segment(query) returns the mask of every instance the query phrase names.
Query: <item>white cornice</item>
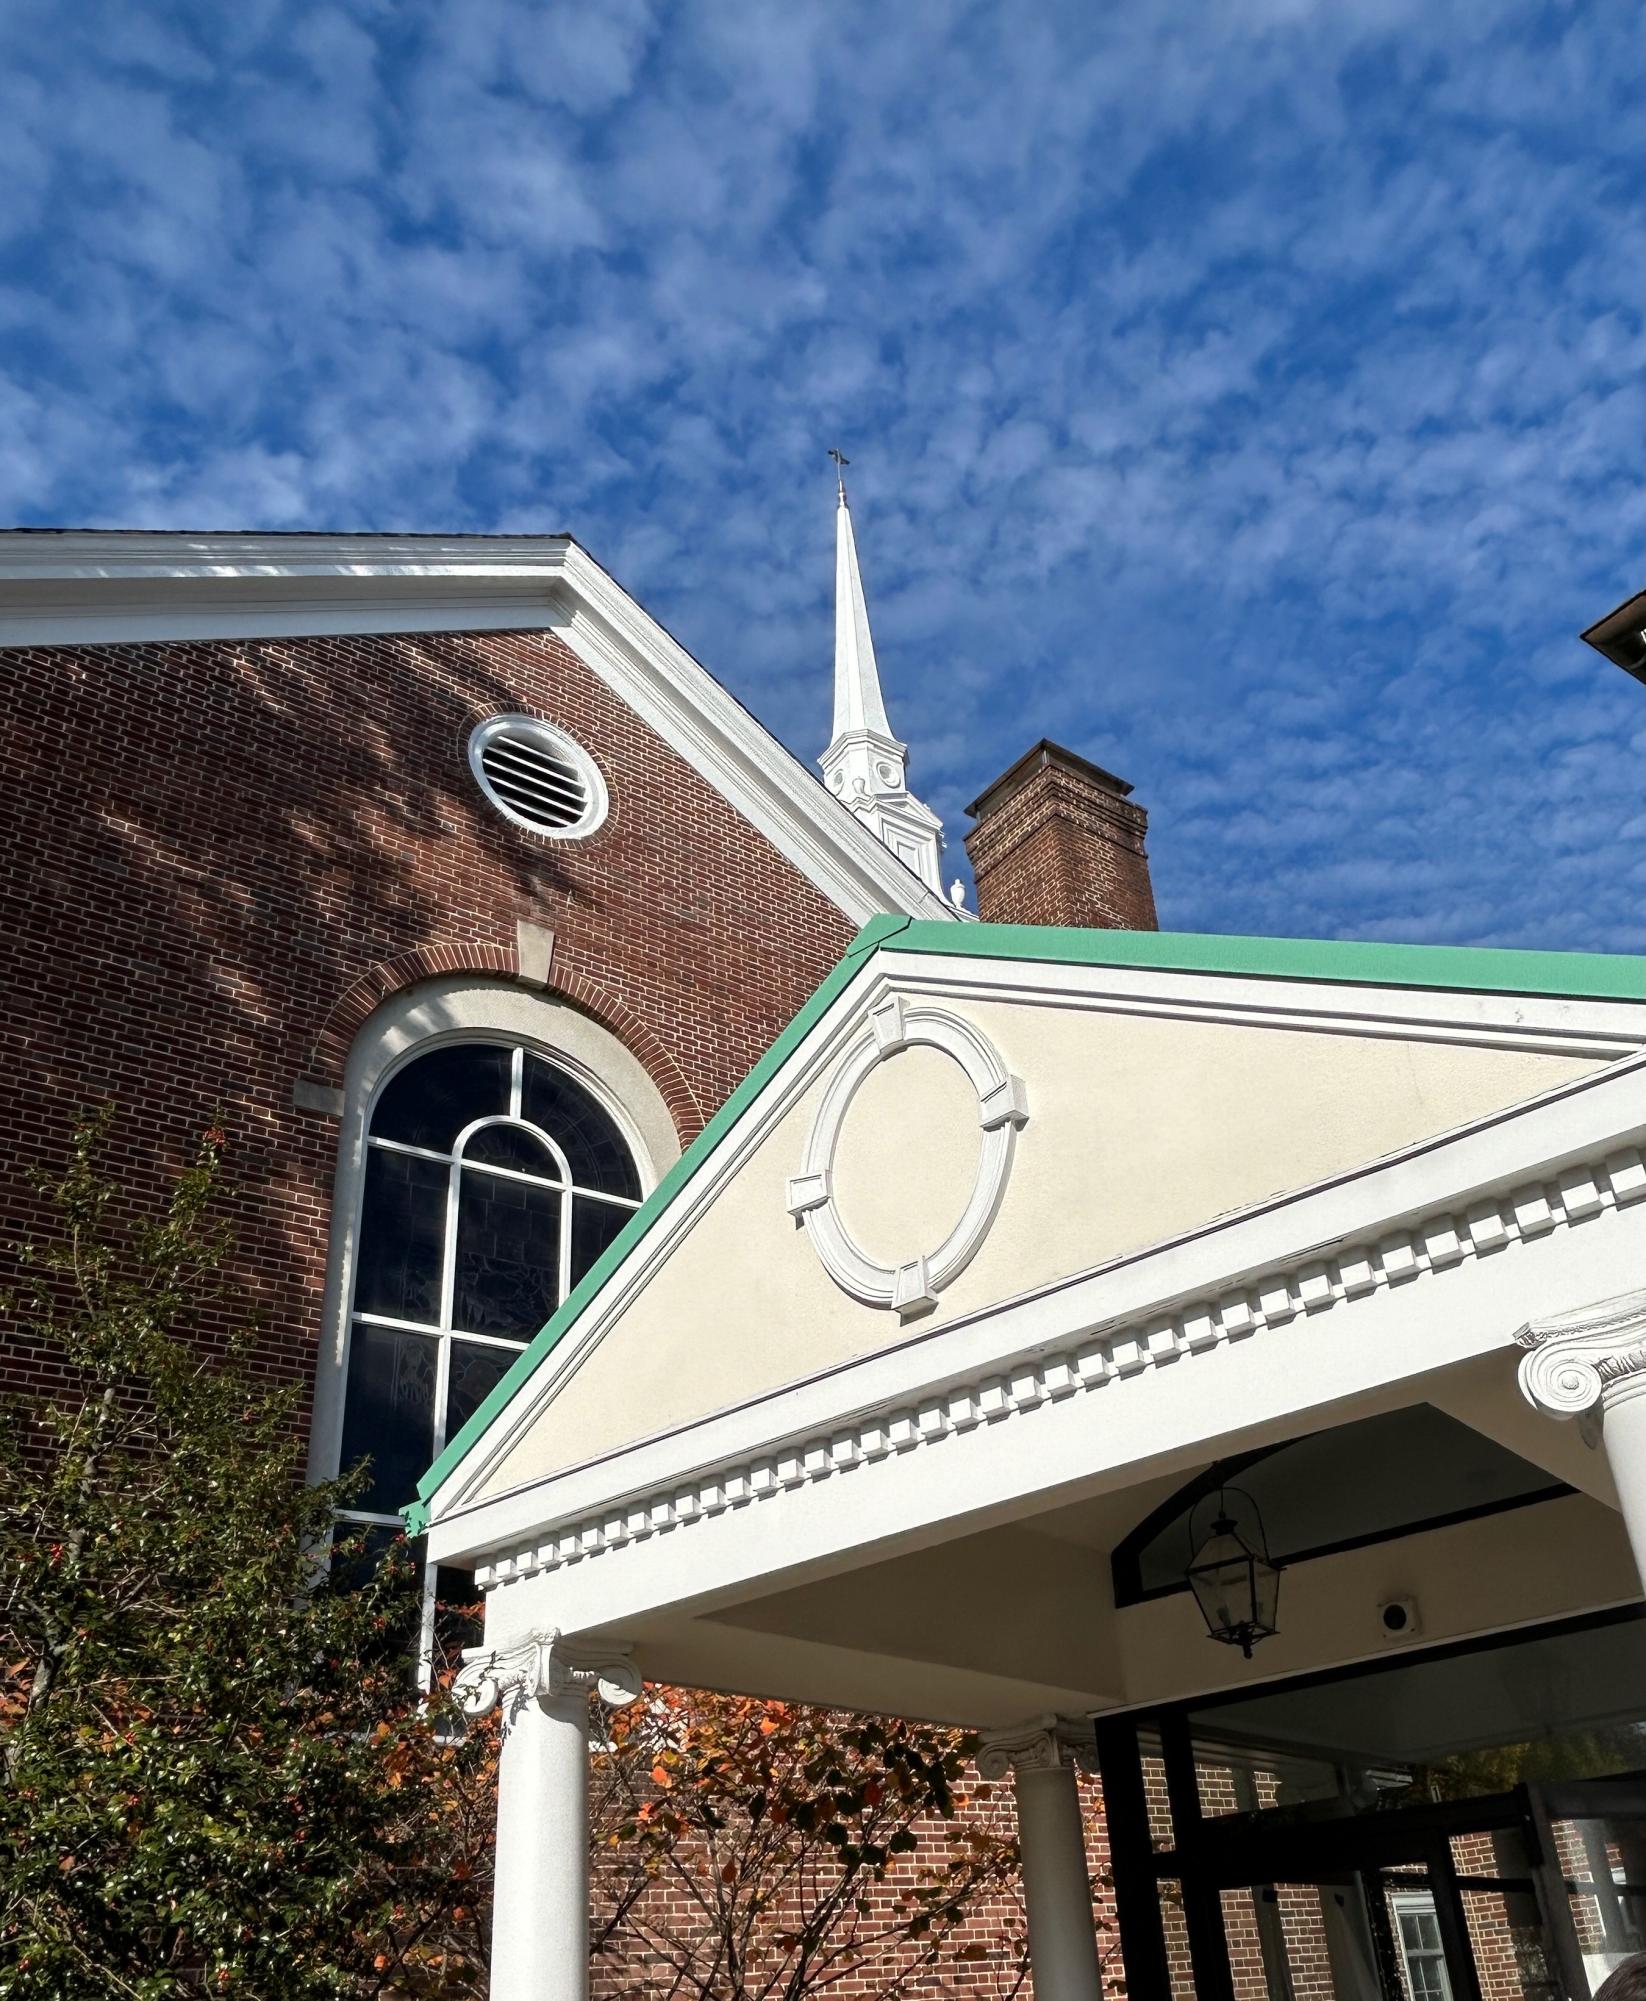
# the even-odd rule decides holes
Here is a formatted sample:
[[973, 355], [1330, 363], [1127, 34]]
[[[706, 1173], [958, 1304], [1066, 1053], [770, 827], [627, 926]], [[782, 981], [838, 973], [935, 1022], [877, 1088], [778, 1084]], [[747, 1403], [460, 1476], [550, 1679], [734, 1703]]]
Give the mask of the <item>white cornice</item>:
[[[885, 1356], [838, 1371], [826, 1385], [834, 1404], [813, 1398], [813, 1424], [636, 1488], [616, 1485], [607, 1501], [564, 1512], [543, 1505], [560, 1480], [500, 1498], [484, 1511], [497, 1538], [489, 1548], [436, 1528], [430, 1550], [440, 1558], [479, 1556], [475, 1579], [482, 1590], [573, 1565], [847, 1475], [856, 1476], [969, 1434], [1004, 1437], [1017, 1420], [1171, 1368], [1190, 1368], [1195, 1358], [1224, 1352], [1311, 1324], [1316, 1342], [1339, 1341], [1336, 1311], [1487, 1262], [1513, 1247], [1549, 1242], [1646, 1199], [1646, 1161], [1637, 1142], [1553, 1171], [1548, 1178], [1460, 1192], [1445, 1207], [1358, 1235], [1323, 1255], [1304, 1253], [1078, 1333], [1024, 1345], [1019, 1339], [991, 1358], [974, 1351], [966, 1366], [939, 1375], [887, 1368]], [[1020, 1473], [1027, 1491], [1054, 1485], [1067, 1469], [1030, 1448]], [[848, 1540], [874, 1505], [865, 1487], [854, 1486], [854, 1503], [842, 1525]], [[1479, 1352], [1512, 1338], [1504, 1327], [1469, 1333]], [[1110, 1437], [1125, 1435], [1127, 1416], [1113, 1412]], [[1223, 1376], [1207, 1394], [1214, 1407], [1230, 1386]], [[1409, 1354], [1387, 1373], [1390, 1381], [1412, 1371]], [[861, 1391], [877, 1377], [880, 1393], [865, 1408]], [[1454, 1357], [1437, 1351], [1425, 1358], [1434, 1367]], [[772, 1546], [783, 1546], [782, 1528], [772, 1525]], [[676, 1545], [671, 1562], [678, 1569], [686, 1552]], [[905, 1382], [885, 1395], [892, 1372]]]
[[888, 912], [951, 921], [959, 914], [899, 861], [569, 537], [285, 535], [0, 532], [0, 646], [271, 638], [362, 632], [552, 629], [853, 922]]
[[933, 952], [896, 955], [898, 987], [911, 994], [928, 991], [943, 997], [1330, 1033], [1366, 1038], [1412, 1040], [1610, 1060], [1628, 1055], [1646, 1045], [1646, 1003], [1630, 1001], [1437, 988], [1378, 986], [1344, 981], [1036, 961], [1028, 957], [993, 959]]
[[[950, 1434], [949, 1397], [964, 1391], [977, 1424], [1168, 1363], [1219, 1350], [1353, 1301], [1565, 1231], [1646, 1198], [1641, 1142], [1643, 1061], [1636, 1058], [1309, 1188], [1221, 1219], [1203, 1229], [979, 1311], [830, 1371], [492, 1499], [474, 1500], [475, 1479], [454, 1483], [456, 1506], [431, 1526], [439, 1558], [480, 1556], [537, 1538], [529, 1568], [558, 1565], [593, 1552], [672, 1525], [675, 1494], [708, 1493], [707, 1509], [685, 1502], [692, 1518], [903, 1449], [888, 1429], [896, 1417], [907, 1445]], [[861, 1430], [873, 1449], [852, 1444]]]
[[541, 572], [574, 545], [568, 536], [195, 533], [187, 531], [58, 531], [0, 530], [0, 585], [22, 580], [238, 577], [260, 572], [271, 577], [442, 572], [467, 576]]

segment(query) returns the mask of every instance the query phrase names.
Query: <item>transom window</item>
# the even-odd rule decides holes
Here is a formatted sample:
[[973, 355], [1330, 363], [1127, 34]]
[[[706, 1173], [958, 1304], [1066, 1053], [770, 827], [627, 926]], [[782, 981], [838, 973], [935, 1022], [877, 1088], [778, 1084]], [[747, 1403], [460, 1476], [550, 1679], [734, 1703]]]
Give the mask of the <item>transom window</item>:
[[1219, 1463], [1196, 1477], [1153, 1511], [1116, 1546], [1111, 1560], [1116, 1604], [1127, 1606], [1189, 1588], [1185, 1571], [1192, 1552], [1191, 1527], [1206, 1496], [1227, 1484], [1240, 1486], [1258, 1506], [1274, 1558], [1294, 1563], [1564, 1496], [1573, 1491], [1547, 1472], [1432, 1405], [1418, 1404], [1302, 1436]]
[[[471, 1041], [440, 1044], [398, 1069], [382, 1087], [370, 1114], [352, 1296], [341, 1463], [370, 1458], [368, 1485], [344, 1518], [394, 1531], [415, 1483], [626, 1222], [643, 1194], [635, 1159], [615, 1120], [586, 1085], [532, 1049], [517, 1043]], [[430, 1653], [435, 1600], [468, 1595], [460, 1578], [432, 1574], [426, 1579], [422, 1654]]]

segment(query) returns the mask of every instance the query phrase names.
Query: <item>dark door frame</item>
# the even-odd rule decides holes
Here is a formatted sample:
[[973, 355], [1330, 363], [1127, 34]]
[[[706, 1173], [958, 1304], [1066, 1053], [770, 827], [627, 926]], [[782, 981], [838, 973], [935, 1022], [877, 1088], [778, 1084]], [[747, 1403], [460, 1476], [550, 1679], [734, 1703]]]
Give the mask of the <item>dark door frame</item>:
[[[1553, 1820], [1646, 1816], [1646, 1774], [1541, 1785], [1521, 1784], [1509, 1792], [1266, 1827], [1241, 1814], [1208, 1818], [1201, 1812], [1186, 1708], [1150, 1716], [1133, 1713], [1097, 1720], [1095, 1736], [1107, 1814], [1117, 1915], [1131, 2001], [1171, 2001], [1172, 1989], [1160, 1898], [1162, 1879], [1179, 1884], [1196, 2001], [1234, 2001], [1222, 1906], [1223, 1890], [1288, 1884], [1358, 1885], [1364, 1895], [1380, 1977], [1387, 1988], [1392, 1941], [1378, 1931], [1378, 1878], [1407, 1869], [1422, 1875], [1433, 1898], [1453, 2001], [1481, 2001], [1479, 1975], [1469, 1937], [1463, 1891], [1520, 1889], [1534, 1896], [1561, 1986], [1571, 2001], [1587, 2001], [1589, 1992], [1565, 1878], [1553, 1838]], [[1459, 1878], [1450, 1848], [1454, 1834], [1518, 1831], [1529, 1863], [1526, 1878]], [[1155, 1847], [1144, 1766], [1143, 1731], [1158, 1737], [1172, 1845]]]

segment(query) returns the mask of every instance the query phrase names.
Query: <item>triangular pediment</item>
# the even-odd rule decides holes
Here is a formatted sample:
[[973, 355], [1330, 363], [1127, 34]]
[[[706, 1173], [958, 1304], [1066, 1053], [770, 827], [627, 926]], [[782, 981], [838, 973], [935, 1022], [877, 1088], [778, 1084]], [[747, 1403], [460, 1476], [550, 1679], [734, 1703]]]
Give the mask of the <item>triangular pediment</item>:
[[476, 1504], [806, 1382], [1129, 1258], [1483, 1125], [1577, 1085], [1646, 1042], [1646, 1002], [1635, 962], [1418, 951], [1251, 943], [1246, 964], [1229, 964], [1228, 941], [911, 926], [867, 936], [688, 1156], [608, 1262], [574, 1298], [425, 1488], [439, 1507]]

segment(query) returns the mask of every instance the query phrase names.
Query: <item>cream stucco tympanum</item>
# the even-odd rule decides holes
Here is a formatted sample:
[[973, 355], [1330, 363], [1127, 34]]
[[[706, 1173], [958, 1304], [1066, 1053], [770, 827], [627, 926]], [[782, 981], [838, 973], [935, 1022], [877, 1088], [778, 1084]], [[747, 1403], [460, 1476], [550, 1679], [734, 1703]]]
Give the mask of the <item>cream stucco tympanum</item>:
[[[900, 1049], [870, 1073], [852, 1098], [835, 1151], [832, 1180], [842, 1222], [867, 1256], [892, 1266], [943, 1241], [959, 1219], [976, 1184], [981, 1146], [977, 1095], [954, 1059], [934, 1048], [915, 1045]], [[921, 1106], [923, 1125], [912, 1131], [906, 1118], [909, 1105]]]
[[[945, 997], [943, 1005], [972, 1024], [1023, 1082], [1032, 1108], [994, 1224], [921, 1327], [931, 1330], [1522, 1102], [1598, 1067], [1604, 1058], [1303, 1026], [1269, 1026], [1002, 999]], [[787, 1105], [599, 1338], [557, 1357], [553, 1393], [493, 1464], [477, 1497], [506, 1491], [895, 1344], [906, 1337], [896, 1313], [852, 1299], [825, 1271], [786, 1200], [831, 1073], [826, 1069]], [[859, 1227], [892, 1253], [897, 1232], [940, 1215], [960, 1182], [953, 1068], [908, 1050], [877, 1074], [873, 1109], [898, 1144], [866, 1131], [851, 1146], [865, 1173], [842, 1191]]]

